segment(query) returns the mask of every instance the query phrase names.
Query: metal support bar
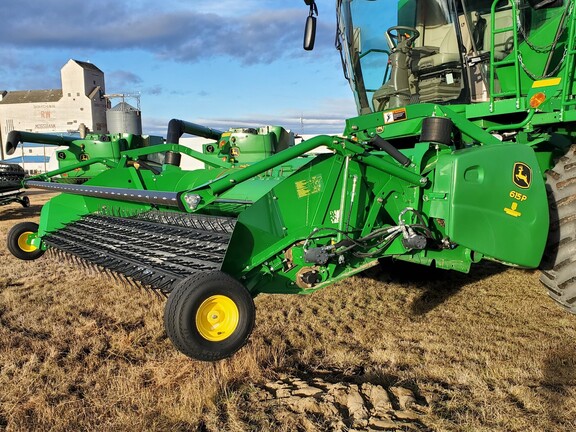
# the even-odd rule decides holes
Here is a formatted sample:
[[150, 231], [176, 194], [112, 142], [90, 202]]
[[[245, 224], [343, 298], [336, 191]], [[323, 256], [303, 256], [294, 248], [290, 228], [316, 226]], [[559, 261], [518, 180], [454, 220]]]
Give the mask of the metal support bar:
[[254, 177], [302, 155], [321, 146], [325, 146], [332, 147], [333, 138], [325, 135], [321, 135], [310, 139], [296, 146], [291, 147], [280, 152], [268, 158], [242, 169], [236, 171], [207, 185], [214, 194], [220, 194], [233, 187], [237, 184]]
[[501, 144], [501, 141], [479, 126], [473, 123], [465, 117], [465, 116], [454, 111], [445, 106], [436, 106], [437, 112], [446, 115], [454, 124], [458, 129], [479, 143], [486, 145]]
[[47, 179], [57, 175], [72, 171], [76, 169], [95, 164], [100, 163], [105, 165], [110, 168], [116, 168], [116, 162], [111, 162], [105, 158], [94, 158], [79, 163], [38, 175], [28, 178], [29, 181], [39, 179]]
[[346, 199], [349, 171], [349, 165], [350, 157], [346, 155], [344, 165], [344, 169], [342, 175], [342, 187], [340, 201], [340, 207], [339, 212], [340, 218], [338, 227], [339, 231], [337, 237], [338, 242], [342, 240], [342, 232], [344, 229], [344, 223], [346, 208]]
[[535, 109], [531, 109], [528, 113], [527, 117], [521, 122], [514, 124], [497, 125], [486, 128], [486, 132], [490, 133], [494, 131], [507, 130], [519, 129], [525, 127], [533, 118], [535, 113]]
[[359, 161], [367, 165], [382, 171], [416, 186], [424, 186], [428, 183], [428, 179], [401, 166], [394, 164], [382, 159], [382, 158], [374, 155], [358, 156]]
[[169, 151], [181, 153], [185, 154], [204, 163], [213, 167], [222, 168], [230, 168], [232, 164], [222, 161], [216, 157], [212, 156], [208, 156], [204, 154], [179, 144], [161, 144], [122, 152], [121, 155], [132, 158], [136, 158], [141, 156]]

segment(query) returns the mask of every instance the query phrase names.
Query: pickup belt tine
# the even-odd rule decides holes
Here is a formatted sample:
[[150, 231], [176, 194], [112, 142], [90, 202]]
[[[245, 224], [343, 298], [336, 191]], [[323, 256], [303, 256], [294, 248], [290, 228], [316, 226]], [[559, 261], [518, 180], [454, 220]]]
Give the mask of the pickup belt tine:
[[122, 282], [118, 276], [118, 274], [114, 271], [110, 270], [110, 273], [114, 280], [115, 281], [119, 283], [121, 283]]
[[162, 297], [159, 293], [157, 289], [152, 289], [150, 285], [143, 285], [148, 291], [153, 293], [157, 298], [161, 299]]
[[113, 283], [114, 281], [114, 277], [113, 279], [112, 273], [109, 269], [105, 268], [104, 270], [104, 274], [109, 281]]
[[131, 287], [130, 283], [127, 276], [121, 273], [118, 273], [119, 276], [125, 288], [126, 287]]
[[145, 212], [140, 212], [111, 207], [103, 211], [85, 215], [79, 220], [72, 222], [57, 230], [46, 234], [42, 239], [55, 255], [98, 275], [103, 273], [110, 281], [126, 283], [130, 286], [152, 290], [158, 295], [165, 295], [181, 280], [199, 271], [216, 270], [220, 269], [236, 222], [236, 218], [228, 217], [153, 210]]
[[133, 288], [139, 288], [137, 284], [133, 279], [126, 275], [124, 275], [128, 284]]

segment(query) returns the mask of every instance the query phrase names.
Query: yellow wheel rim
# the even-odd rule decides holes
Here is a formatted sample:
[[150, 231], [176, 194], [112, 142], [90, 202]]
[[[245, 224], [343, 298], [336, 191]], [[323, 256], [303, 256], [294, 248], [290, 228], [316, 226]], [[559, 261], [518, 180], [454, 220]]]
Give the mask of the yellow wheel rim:
[[27, 243], [29, 236], [34, 233], [30, 232], [25, 232], [21, 234], [18, 238], [18, 246], [22, 251], [27, 252], [33, 252], [37, 250], [37, 248], [33, 245]]
[[203, 301], [199, 307], [196, 314], [196, 327], [201, 336], [209, 341], [216, 342], [222, 341], [231, 336], [237, 328], [239, 320], [239, 311], [235, 302], [227, 296], [219, 295], [214, 295]]

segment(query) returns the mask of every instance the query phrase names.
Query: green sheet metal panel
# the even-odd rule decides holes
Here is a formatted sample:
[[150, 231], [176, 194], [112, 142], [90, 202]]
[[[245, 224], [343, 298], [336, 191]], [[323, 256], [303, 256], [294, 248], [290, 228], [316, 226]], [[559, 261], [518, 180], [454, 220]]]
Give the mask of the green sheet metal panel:
[[516, 144], [503, 144], [499, 146], [476, 147], [455, 152], [449, 155], [442, 155], [439, 159], [436, 182], [446, 188], [447, 193], [445, 210], [447, 234], [452, 241], [488, 256], [505, 262], [528, 267], [537, 267], [540, 263], [547, 237], [549, 222], [548, 204], [544, 181], [535, 153], [530, 147]]

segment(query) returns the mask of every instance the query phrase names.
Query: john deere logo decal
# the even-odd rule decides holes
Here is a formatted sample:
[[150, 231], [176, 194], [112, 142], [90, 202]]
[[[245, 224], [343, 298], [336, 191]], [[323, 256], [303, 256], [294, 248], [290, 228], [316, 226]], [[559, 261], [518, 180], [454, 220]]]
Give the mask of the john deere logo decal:
[[513, 173], [513, 183], [520, 188], [526, 189], [530, 187], [532, 178], [532, 173], [531, 168], [527, 165], [523, 163], [517, 162], [519, 163], [515, 163]]

